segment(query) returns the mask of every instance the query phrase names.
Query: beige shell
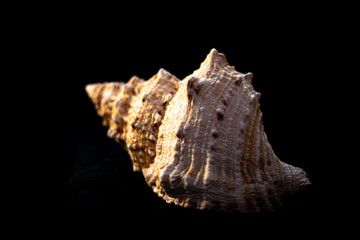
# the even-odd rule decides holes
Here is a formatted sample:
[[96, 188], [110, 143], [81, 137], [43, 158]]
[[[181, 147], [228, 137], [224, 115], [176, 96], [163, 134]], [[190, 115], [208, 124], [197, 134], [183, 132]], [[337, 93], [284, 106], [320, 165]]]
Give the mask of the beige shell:
[[198, 70], [181, 81], [163, 69], [146, 82], [134, 76], [128, 83], [108, 83], [87, 85], [86, 90], [104, 121], [104, 125], [109, 126], [108, 135], [125, 145], [133, 162], [134, 171], [142, 171], [148, 185], [163, 199], [181, 206], [224, 211], [257, 212], [266, 210], [270, 211], [283, 207], [283, 198], [292, 195], [311, 183], [302, 169], [283, 163], [277, 158], [268, 142], [261, 120], [262, 116], [259, 102], [260, 94], [253, 90], [251, 73], [243, 74], [228, 64], [224, 55], [213, 48]]

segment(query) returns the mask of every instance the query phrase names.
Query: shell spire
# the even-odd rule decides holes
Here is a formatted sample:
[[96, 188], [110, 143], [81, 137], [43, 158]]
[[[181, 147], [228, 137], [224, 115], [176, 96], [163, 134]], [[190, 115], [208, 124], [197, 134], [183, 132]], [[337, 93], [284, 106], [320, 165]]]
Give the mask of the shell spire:
[[229, 65], [224, 55], [213, 48], [199, 68], [181, 81], [167, 71], [162, 69], [147, 81], [134, 77], [127, 83], [111, 83], [88, 85], [86, 89], [95, 106], [109, 128], [108, 135], [125, 145], [133, 162], [133, 170], [142, 172], [148, 185], [161, 197], [168, 202], [185, 207], [193, 207], [199, 209], [213, 209], [223, 211], [233, 211], [250, 212], [271, 211], [283, 207], [284, 196], [292, 195], [311, 184], [303, 170], [280, 161], [269, 143], [263, 127], [259, 101], [260, 93], [256, 92], [251, 84], [252, 73], [244, 74], [236, 71], [234, 67]]
[[124, 84], [122, 83], [100, 83], [96, 84], [90, 84], [86, 86], [86, 91], [88, 95], [94, 104], [96, 109], [97, 109], [98, 114], [103, 118], [103, 123], [105, 126], [109, 126], [111, 121], [111, 114], [114, 101], [115, 98], [120, 89]]
[[201, 67], [213, 66], [222, 67], [229, 65], [224, 54], [219, 53], [214, 47], [207, 56], [205, 60], [201, 65]]

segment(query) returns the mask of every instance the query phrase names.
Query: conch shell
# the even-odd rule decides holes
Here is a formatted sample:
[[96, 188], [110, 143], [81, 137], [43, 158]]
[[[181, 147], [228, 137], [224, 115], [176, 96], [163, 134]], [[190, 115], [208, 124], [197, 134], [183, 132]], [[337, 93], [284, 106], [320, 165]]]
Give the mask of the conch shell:
[[86, 90], [103, 121], [104, 125], [109, 127], [108, 136], [125, 145], [133, 162], [133, 170], [142, 172], [148, 185], [161, 197], [169, 203], [174, 203], [180, 206], [225, 211], [255, 212], [270, 211], [283, 207], [283, 198], [292, 195], [311, 183], [303, 170], [280, 161], [276, 156], [268, 141], [263, 127], [259, 101], [261, 95], [252, 88], [252, 73], [242, 74], [228, 64], [224, 55], [213, 49], [199, 68], [181, 81], [167, 71], [162, 69], [149, 80], [145, 81], [135, 76], [127, 83], [116, 82], [86, 85]]

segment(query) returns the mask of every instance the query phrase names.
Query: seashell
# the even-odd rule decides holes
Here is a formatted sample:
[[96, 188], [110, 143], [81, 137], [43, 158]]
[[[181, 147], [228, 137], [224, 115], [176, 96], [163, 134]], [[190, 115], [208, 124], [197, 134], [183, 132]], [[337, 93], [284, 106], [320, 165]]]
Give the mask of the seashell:
[[283, 207], [283, 198], [294, 194], [311, 184], [304, 170], [279, 161], [267, 139], [261, 119], [262, 115], [259, 102], [261, 95], [252, 88], [252, 73], [242, 74], [228, 64], [224, 55], [213, 49], [199, 68], [181, 81], [163, 69], [147, 81], [134, 76], [125, 84], [119, 82], [87, 85], [86, 89], [105, 125], [109, 127], [108, 136], [123, 144], [128, 151], [133, 163], [133, 171], [141, 171], [148, 185], [167, 202], [186, 207], [224, 211], [233, 211], [250, 212], [271, 211]]

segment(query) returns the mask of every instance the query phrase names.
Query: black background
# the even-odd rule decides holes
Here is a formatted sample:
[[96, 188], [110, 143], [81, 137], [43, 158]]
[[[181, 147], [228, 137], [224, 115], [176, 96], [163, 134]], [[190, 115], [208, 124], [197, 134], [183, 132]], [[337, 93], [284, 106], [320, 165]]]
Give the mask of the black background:
[[[27, 83], [38, 90], [45, 89], [41, 95], [32, 96], [33, 114], [37, 114], [34, 134], [42, 133], [34, 151], [39, 150], [39, 161], [31, 162], [24, 165], [37, 168], [30, 181], [23, 183], [26, 190], [18, 199], [20, 206], [25, 204], [30, 213], [26, 215], [30, 224], [37, 215], [43, 224], [65, 230], [70, 227], [88, 232], [103, 226], [120, 235], [134, 229], [136, 233], [151, 232], [158, 235], [167, 231], [189, 237], [191, 232], [210, 235], [217, 233], [240, 237], [245, 235], [278, 236], [283, 234], [306, 235], [316, 232], [320, 234], [335, 232], [345, 206], [339, 201], [345, 193], [330, 171], [336, 167], [337, 154], [332, 137], [330, 120], [333, 116], [333, 110], [339, 107], [331, 93], [337, 83], [328, 74], [340, 70], [333, 67], [332, 62], [335, 53], [332, 29], [337, 23], [331, 14], [327, 15], [325, 6], [289, 6], [283, 9], [276, 5], [266, 6], [236, 7], [229, 5], [193, 8], [178, 6], [166, 8], [129, 5], [117, 8], [114, 13], [84, 6], [54, 9], [38, 16], [32, 16], [36, 21], [23, 22], [25, 43], [21, 46], [25, 54], [24, 62], [30, 63], [29, 71], [36, 78]], [[288, 202], [285, 210], [274, 213], [247, 214], [237, 213], [224, 213], [186, 209], [167, 203], [157, 196], [146, 184], [141, 173], [133, 172], [131, 161], [121, 145], [106, 136], [107, 131], [84, 90], [86, 84], [98, 82], [127, 81], [134, 75], [148, 80], [162, 67], [182, 80], [196, 70], [213, 47], [226, 55], [228, 62], [240, 72], [250, 72], [254, 73], [253, 84], [255, 90], [261, 93], [261, 106], [265, 131], [276, 154], [284, 162], [303, 168], [308, 174], [314, 186]]]

